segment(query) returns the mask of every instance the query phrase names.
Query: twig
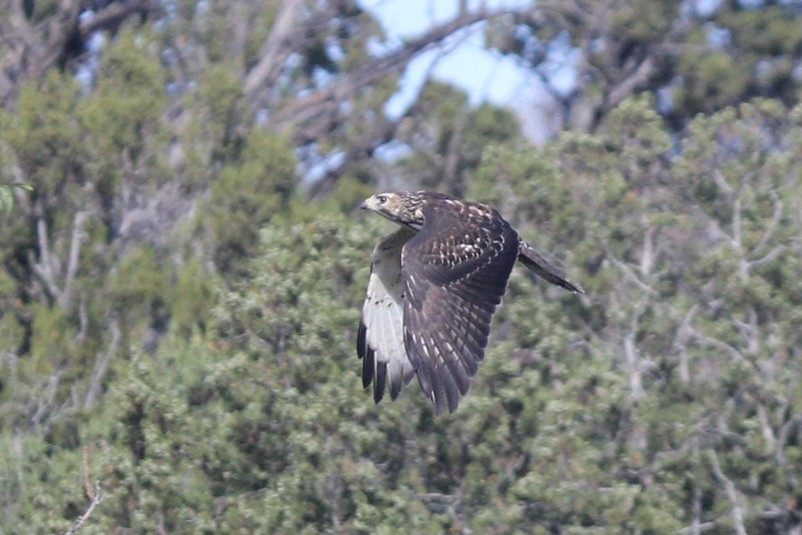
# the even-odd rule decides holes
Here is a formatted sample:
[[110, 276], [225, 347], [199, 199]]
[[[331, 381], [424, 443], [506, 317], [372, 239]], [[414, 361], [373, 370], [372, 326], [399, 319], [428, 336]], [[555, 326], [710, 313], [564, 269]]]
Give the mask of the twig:
[[768, 244], [773, 237], [781, 221], [784, 209], [784, 204], [778, 195], [776, 190], [770, 190], [769, 195], [773, 202], [773, 210], [772, 217], [759, 242], [752, 250], [750, 254], [753, 255], [759, 254]]
[[786, 248], [785, 245], [781, 244], [776, 247], [762, 257], [757, 259], [746, 262], [747, 271], [751, 273], [754, 270], [762, 267], [774, 261], [781, 253], [785, 252]]
[[90, 500], [94, 500], [95, 494], [92, 487], [90, 483], [89, 474], [89, 452], [88, 447], [85, 446], [83, 449], [83, 466], [84, 484], [84, 488], [86, 495]]
[[735, 531], [739, 535], [748, 535], [744, 525], [743, 510], [739, 502], [737, 489], [732, 481], [723, 472], [720, 466], [716, 452], [713, 448], [707, 448], [707, 455], [714, 475], [717, 481], [723, 486], [728, 499], [731, 505], [731, 516]]
[[695, 340], [703, 345], [721, 350], [727, 353], [732, 357], [733, 361], [739, 362], [743, 362], [747, 360], [740, 351], [731, 345], [715, 338], [704, 335], [691, 326], [690, 329], [690, 333]]
[[111, 340], [106, 351], [97, 354], [93, 372], [87, 390], [84, 402], [84, 408], [91, 408], [100, 396], [102, 392], [103, 382], [106, 376], [110, 362], [116, 354], [119, 347], [122, 336], [119, 320], [115, 317], [109, 323], [109, 328], [111, 332]]
[[66, 535], [74, 535], [84, 524], [92, 514], [97, 506], [102, 500], [102, 494], [99, 482], [95, 481], [94, 486], [90, 485], [89, 454], [88, 448], [84, 446], [83, 451], [82, 463], [84, 483], [84, 492], [91, 502], [85, 512], [78, 518], [70, 529], [66, 533]]
[[645, 393], [642, 382], [642, 371], [635, 345], [635, 330], [628, 332], [624, 339], [624, 348], [629, 375], [629, 385], [630, 387], [629, 398], [631, 402], [636, 402], [644, 397]]
[[607, 251], [607, 256], [624, 274], [628, 278], [637, 285], [640, 289], [649, 294], [654, 295], [658, 292], [644, 282], [623, 262], [614, 257], [611, 251]]
[[83, 239], [85, 238], [84, 227], [88, 218], [88, 213], [85, 211], [80, 211], [75, 214], [67, 270], [65, 278], [64, 287], [58, 298], [60, 307], [65, 311], [70, 308], [72, 300], [72, 289], [77, 271], [79, 266], [80, 250]]
[[102, 492], [98, 481], [96, 481], [91, 493], [92, 495], [91, 501], [87, 509], [76, 521], [73, 525], [66, 533], [66, 535], [73, 535], [77, 533], [92, 514], [97, 506], [102, 500]]

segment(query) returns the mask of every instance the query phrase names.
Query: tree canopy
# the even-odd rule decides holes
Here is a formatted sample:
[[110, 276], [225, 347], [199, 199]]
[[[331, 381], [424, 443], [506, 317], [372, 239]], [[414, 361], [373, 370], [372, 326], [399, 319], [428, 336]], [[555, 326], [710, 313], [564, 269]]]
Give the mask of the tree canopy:
[[[507, 7], [460, 2], [454, 16], [394, 45], [373, 13], [358, 1], [159, 1], [13, 0], [0, 7], [0, 396], [0, 509], [3, 533], [436, 533], [797, 533], [802, 523], [802, 281], [802, 110], [799, 99], [802, 11], [798, 2], [539, 1]], [[392, 226], [356, 211], [360, 199], [385, 188], [438, 190], [494, 204], [525, 238], [563, 265], [588, 294], [577, 298], [515, 269], [478, 376], [457, 413], [436, 418], [413, 384], [396, 402], [374, 406], [369, 392], [362, 392], [354, 346], [372, 247]], [[384, 112], [410, 61], [465, 31], [480, 29], [490, 50], [513, 57], [538, 79], [559, 119], [544, 144], [535, 145], [520, 132], [527, 103], [473, 105], [462, 89], [431, 77], [399, 118]], [[568, 91], [554, 76], [566, 65], [576, 78]]]

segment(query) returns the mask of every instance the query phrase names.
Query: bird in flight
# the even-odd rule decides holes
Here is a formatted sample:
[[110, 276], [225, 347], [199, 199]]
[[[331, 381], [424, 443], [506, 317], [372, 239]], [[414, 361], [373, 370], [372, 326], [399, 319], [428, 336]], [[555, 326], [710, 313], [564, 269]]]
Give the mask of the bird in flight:
[[371, 210], [400, 225], [400, 229], [382, 239], [373, 250], [370, 277], [357, 337], [357, 353], [363, 362], [362, 378], [365, 389], [372, 384], [375, 403], [382, 399], [388, 386], [392, 400], [396, 399], [402, 387], [417, 376], [421, 388], [439, 415], [446, 408], [453, 413], [468, 389], [486, 349], [492, 316], [504, 294], [512, 268], [517, 260], [549, 282], [573, 292], [585, 293], [580, 286], [569, 281], [561, 270], [554, 266], [521, 238], [496, 210], [484, 204], [465, 201], [440, 193], [421, 191], [384, 193], [371, 196], [361, 204], [362, 208]]

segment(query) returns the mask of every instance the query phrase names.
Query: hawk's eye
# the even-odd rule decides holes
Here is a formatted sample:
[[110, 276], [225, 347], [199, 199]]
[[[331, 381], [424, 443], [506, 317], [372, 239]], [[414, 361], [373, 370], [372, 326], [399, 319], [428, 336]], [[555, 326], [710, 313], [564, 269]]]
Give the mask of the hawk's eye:
[[385, 195], [379, 195], [378, 194], [377, 199], [380, 205], [382, 205], [386, 203], [388, 199], [389, 198]]

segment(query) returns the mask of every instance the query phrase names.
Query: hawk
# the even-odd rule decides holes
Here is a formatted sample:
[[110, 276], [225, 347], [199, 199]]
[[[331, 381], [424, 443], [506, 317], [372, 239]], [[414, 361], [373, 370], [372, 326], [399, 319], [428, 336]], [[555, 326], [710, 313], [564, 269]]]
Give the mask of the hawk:
[[370, 277], [357, 337], [357, 353], [363, 362], [362, 378], [365, 389], [372, 384], [375, 403], [382, 399], [388, 384], [391, 398], [396, 399], [402, 387], [417, 376], [421, 388], [439, 415], [446, 407], [452, 414], [467, 391], [487, 346], [492, 315], [502, 300], [513, 265], [518, 261], [549, 282], [573, 292], [584, 293], [580, 286], [567, 280], [562, 272], [526, 243], [496, 210], [484, 204], [465, 201], [440, 193], [421, 191], [385, 193], [370, 196], [360, 207], [371, 210], [400, 225], [400, 229], [382, 239], [373, 250]]

